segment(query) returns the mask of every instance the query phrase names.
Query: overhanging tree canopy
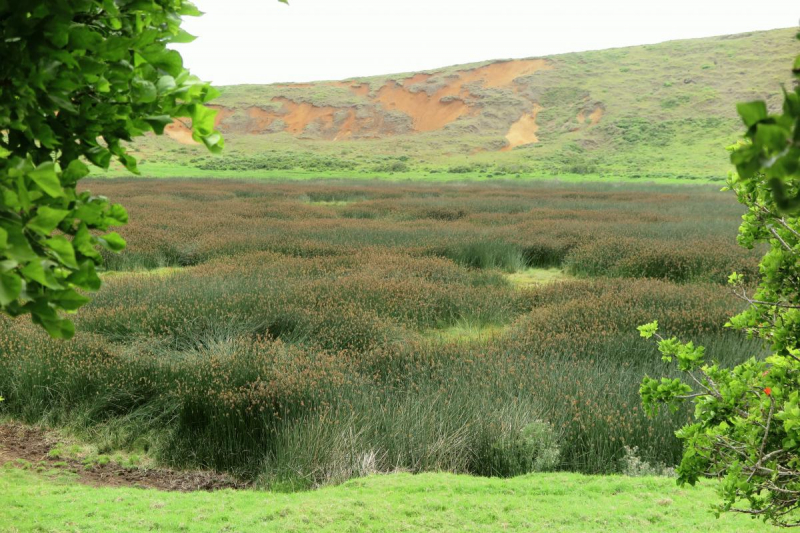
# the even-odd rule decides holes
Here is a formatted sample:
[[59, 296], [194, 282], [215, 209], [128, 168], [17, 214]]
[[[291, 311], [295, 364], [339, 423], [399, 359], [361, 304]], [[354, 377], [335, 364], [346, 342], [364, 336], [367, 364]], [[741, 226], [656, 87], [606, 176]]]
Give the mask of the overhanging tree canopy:
[[77, 192], [76, 183], [90, 173], [88, 164], [107, 169], [113, 159], [137, 174], [136, 160], [128, 154], [123, 143], [151, 131], [159, 135], [177, 116], [191, 119], [194, 139], [216, 152], [223, 148], [223, 139], [214, 127], [215, 111], [203, 106], [218, 93], [185, 70], [180, 53], [169, 49], [168, 44], [188, 42], [194, 38], [181, 29], [181, 17], [201, 14], [194, 5], [185, 0], [0, 0], [0, 310], [14, 317], [28, 313], [54, 337], [70, 338], [75, 328], [60, 312], [72, 312], [89, 301], [82, 291], [98, 290], [101, 283], [95, 271], [102, 261], [98, 246], [117, 252], [126, 246], [122, 238], [108, 228], [127, 223], [126, 209], [90, 192]]

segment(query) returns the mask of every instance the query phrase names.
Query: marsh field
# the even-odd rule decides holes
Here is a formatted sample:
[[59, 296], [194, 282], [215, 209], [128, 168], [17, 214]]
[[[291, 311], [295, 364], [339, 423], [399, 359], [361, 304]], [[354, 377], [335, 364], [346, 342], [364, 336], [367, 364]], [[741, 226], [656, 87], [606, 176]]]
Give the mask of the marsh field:
[[83, 186], [125, 204], [132, 221], [120, 231], [129, 243], [125, 253], [107, 256], [103, 289], [75, 317], [78, 334], [70, 342], [54, 341], [28, 321], [3, 319], [0, 325], [0, 413], [28, 423], [60, 427], [96, 445], [101, 454], [117, 450], [147, 455], [171, 467], [214, 469], [274, 491], [315, 488], [374, 473], [439, 471], [506, 477], [537, 471], [563, 470], [584, 473], [624, 473], [633, 466], [657, 474], [678, 463], [681, 447], [673, 432], [690, 418], [688, 410], [648, 418], [642, 411], [637, 389], [643, 375], [670, 375], [654, 346], [639, 338], [636, 326], [657, 319], [664, 332], [702, 343], [725, 365], [760, 355], [761, 346], [722, 326], [742, 306], [724, 284], [733, 270], [755, 279], [760, 252], [738, 247], [735, 235], [743, 210], [732, 195], [711, 187], [545, 182], [420, 183], [299, 181], [153, 180], [92, 180]]

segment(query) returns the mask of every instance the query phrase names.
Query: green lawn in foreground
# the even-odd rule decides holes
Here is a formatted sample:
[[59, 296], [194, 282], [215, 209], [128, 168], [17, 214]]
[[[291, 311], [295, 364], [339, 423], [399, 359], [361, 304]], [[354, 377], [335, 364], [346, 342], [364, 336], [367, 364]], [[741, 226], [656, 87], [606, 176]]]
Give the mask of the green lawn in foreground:
[[775, 530], [746, 516], [729, 514], [716, 519], [708, 508], [717, 497], [710, 483], [693, 488], [678, 488], [672, 478], [593, 476], [563, 473], [530, 475], [511, 479], [492, 479], [446, 474], [396, 474], [370, 477], [315, 491], [289, 494], [249, 491], [173, 493], [127, 488], [97, 488], [78, 484], [64, 474], [41, 474], [8, 466], [0, 468], [0, 531], [7, 532], [85, 532], [186, 531], [209, 532], [232, 531], [330, 532], [455, 531], [595, 532], [600, 531], [673, 532], [755, 532]]

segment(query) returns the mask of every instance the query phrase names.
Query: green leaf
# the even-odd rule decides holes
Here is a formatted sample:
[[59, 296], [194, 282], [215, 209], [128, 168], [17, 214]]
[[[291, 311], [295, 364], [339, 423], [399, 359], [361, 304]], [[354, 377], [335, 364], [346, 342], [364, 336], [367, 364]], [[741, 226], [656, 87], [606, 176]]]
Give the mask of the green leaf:
[[70, 212], [67, 210], [55, 209], [45, 206], [37, 208], [37, 214], [26, 225], [28, 228], [45, 235], [49, 235]]
[[136, 78], [132, 81], [131, 88], [131, 96], [134, 101], [138, 103], [151, 103], [157, 100], [158, 92], [156, 87], [152, 82], [138, 78]]
[[652, 321], [654, 322], [640, 326], [637, 328], [640, 333], [640, 336], [644, 338], [651, 338], [657, 332], [658, 328], [658, 321]]
[[57, 94], [47, 94], [47, 98], [49, 98], [57, 107], [59, 111], [63, 111], [74, 114], [78, 114], [78, 110], [71, 101]]
[[128, 224], [128, 213], [122, 205], [118, 204], [112, 204], [109, 209], [108, 213], [106, 215], [105, 220], [108, 225], [118, 226]]
[[768, 117], [766, 104], [762, 101], [754, 101], [747, 103], [741, 103], [737, 104], [737, 111], [745, 124], [748, 128], [760, 121]]
[[89, 298], [80, 294], [74, 290], [70, 289], [59, 292], [54, 299], [55, 303], [65, 310], [70, 311], [74, 311], [81, 307], [90, 301]]
[[73, 159], [69, 164], [66, 170], [63, 172], [62, 177], [69, 182], [75, 182], [89, 175], [90, 172], [88, 167], [84, 163], [77, 159]]
[[194, 41], [197, 37], [188, 33], [184, 29], [179, 29], [178, 33], [169, 40], [173, 43], [190, 43]]
[[83, 24], [73, 24], [69, 32], [69, 44], [71, 48], [86, 50], [95, 50], [103, 43], [104, 39], [102, 35]]
[[5, 306], [18, 299], [21, 291], [22, 282], [19, 276], [13, 272], [2, 272], [0, 275], [0, 305]]
[[[192, 3], [188, 1], [183, 1], [181, 7], [178, 13], [184, 16], [201, 16], [203, 13]], [[281, 1], [286, 1], [284, 0], [278, 0]]]
[[85, 155], [93, 164], [101, 168], [108, 169], [111, 159], [112, 154], [109, 150], [101, 146], [94, 146], [86, 151]]
[[45, 318], [37, 314], [32, 315], [34, 322], [36, 322], [43, 326], [50, 336], [55, 339], [60, 339], [69, 340], [74, 336], [75, 332], [74, 324], [68, 320]]
[[172, 123], [173, 119], [168, 115], [161, 115], [157, 116], [148, 116], [143, 118], [152, 128], [155, 133], [159, 135], [163, 134], [165, 127]]
[[194, 104], [189, 107], [189, 112], [192, 119], [192, 127], [194, 132], [201, 136], [207, 136], [214, 133], [215, 122], [215, 118], [217, 114], [217, 110], [211, 109], [199, 104]]
[[117, 252], [123, 250], [126, 246], [126, 242], [117, 232], [111, 232], [99, 238], [98, 239], [103, 246], [112, 251]]
[[42, 285], [51, 289], [62, 289], [63, 287], [56, 279], [50, 268], [51, 262], [39, 260], [34, 260], [24, 267], [20, 271], [26, 278], [37, 282]]
[[99, 262], [101, 258], [101, 256], [95, 248], [95, 238], [90, 234], [86, 223], [81, 223], [75, 235], [72, 242], [74, 249], [84, 256]]
[[756, 127], [756, 132], [754, 140], [755, 144], [765, 147], [772, 151], [780, 151], [786, 148], [789, 138], [790, 132], [778, 125], [768, 124], [758, 124]]
[[45, 162], [38, 166], [27, 175], [33, 181], [46, 193], [50, 196], [56, 198], [65, 196], [55, 168], [55, 164], [51, 162]]
[[71, 242], [62, 236], [58, 236], [45, 240], [44, 244], [54, 253], [61, 263], [71, 268], [77, 269], [78, 267], [73, 246]]
[[8, 226], [4, 226], [8, 236], [8, 247], [5, 253], [6, 257], [11, 259], [21, 264], [32, 260], [38, 257], [32, 248], [29, 241], [22, 231], [21, 226]]
[[165, 94], [171, 92], [177, 88], [177, 84], [174, 77], [169, 75], [165, 75], [158, 79], [156, 86], [158, 94]]
[[183, 69], [183, 61], [181, 56], [176, 50], [163, 50], [156, 53], [144, 53], [143, 56], [151, 65], [173, 76], [178, 76]]
[[79, 269], [72, 273], [67, 279], [68, 282], [82, 289], [95, 291], [100, 289], [101, 285], [101, 280], [97, 274], [94, 265], [91, 261], [83, 261], [80, 265]]
[[210, 135], [204, 136], [202, 137], [202, 141], [209, 150], [210, 151], [215, 154], [218, 154], [222, 152], [224, 148], [224, 138], [220, 134], [215, 132]]

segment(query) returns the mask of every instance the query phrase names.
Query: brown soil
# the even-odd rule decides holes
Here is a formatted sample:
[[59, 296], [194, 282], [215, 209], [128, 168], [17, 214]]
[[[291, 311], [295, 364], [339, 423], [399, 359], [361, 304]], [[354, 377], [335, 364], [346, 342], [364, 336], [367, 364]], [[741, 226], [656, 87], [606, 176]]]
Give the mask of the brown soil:
[[462, 116], [470, 112], [470, 108], [462, 100], [458, 99], [443, 102], [441, 99], [447, 96], [458, 96], [458, 90], [453, 91], [454, 87], [447, 86], [430, 95], [423, 91], [412, 92], [407, 88], [411, 85], [401, 85], [395, 82], [389, 82], [379, 90], [376, 99], [386, 110], [398, 110], [411, 117], [414, 130], [420, 132], [438, 130]]
[[[263, 134], [278, 130], [272, 126], [277, 119], [285, 123], [284, 131], [296, 136], [306, 134], [318, 139], [339, 140], [354, 138], [377, 137], [409, 132], [408, 126], [401, 122], [386, 120], [386, 111], [399, 111], [411, 118], [411, 131], [420, 132], [439, 130], [463, 116], [476, 114], [481, 110], [468, 104], [470, 96], [465, 84], [478, 84], [488, 88], [506, 87], [514, 89], [516, 79], [539, 71], [553, 68], [545, 59], [498, 62], [474, 69], [460, 71], [448, 76], [435, 92], [427, 92], [414, 85], [441, 80], [435, 74], [421, 73], [388, 82], [375, 93], [371, 93], [369, 85], [353, 81], [325, 82], [329, 85], [346, 88], [377, 105], [342, 108], [327, 106], [317, 106], [307, 102], [297, 102], [285, 97], [276, 97], [272, 100], [281, 104], [281, 108], [275, 111], [262, 109], [254, 106], [245, 109], [246, 119], [228, 120], [234, 113], [234, 109], [212, 106], [219, 110], [216, 122], [223, 133]], [[177, 121], [166, 128], [166, 135], [183, 144], [198, 144], [191, 138], [191, 130], [182, 123]], [[524, 124], [512, 126], [512, 130], [519, 130], [513, 136], [530, 133], [535, 126], [528, 123], [531, 119], [523, 117]], [[295, 88], [309, 88], [315, 85], [314, 84], [282, 84], [278, 87]], [[315, 127], [307, 131], [310, 124]]]
[[286, 124], [285, 131], [289, 132], [295, 135], [301, 134], [309, 124], [319, 121], [324, 129], [330, 128], [334, 120], [334, 114], [338, 108], [330, 107], [318, 107], [306, 102], [298, 103], [282, 97], [272, 99], [283, 104], [283, 113], [279, 116]]
[[200, 144], [192, 138], [192, 130], [182, 122], [176, 119], [173, 123], [166, 126], [164, 130], [165, 135], [181, 144], [188, 145], [195, 145]]
[[594, 125], [598, 124], [604, 113], [604, 109], [601, 107], [596, 107], [589, 116], [590, 125], [594, 126]]
[[[545, 70], [553, 68], [546, 60], [518, 60], [490, 64], [483, 67], [457, 72], [452, 81], [431, 95], [423, 91], [413, 92], [409, 90], [411, 86], [428, 81], [433, 75], [420, 73], [402, 80], [402, 84], [395, 82], [389, 82], [378, 91], [376, 99], [385, 109], [402, 111], [412, 118], [415, 132], [437, 130], [473, 111], [463, 100], [469, 96], [464, 85], [476, 82], [487, 88], [507, 87], [512, 85], [515, 79], [532, 74], [540, 70]], [[448, 100], [441, 100], [449, 96]]]
[[275, 114], [272, 112], [253, 105], [245, 110], [248, 119], [247, 121], [246, 132], [250, 134], [260, 134], [265, 132], [275, 119]]
[[516, 122], [511, 126], [506, 136], [508, 143], [501, 151], [509, 151], [515, 147], [538, 142], [537, 132], [539, 127], [536, 123], [536, 118], [542, 107], [535, 103], [530, 114], [525, 114]]
[[483, 86], [490, 88], [505, 87], [511, 85], [515, 79], [532, 74], [541, 70], [549, 70], [553, 68], [545, 59], [535, 59], [533, 60], [518, 60], [493, 63], [473, 70], [460, 72], [459, 76], [462, 84], [467, 83], [482, 82]]
[[26, 462], [54, 469], [61, 469], [77, 474], [79, 482], [92, 486], [133, 487], [185, 492], [201, 490], [210, 491], [231, 488], [245, 488], [249, 485], [225, 475], [204, 471], [179, 471], [164, 469], [127, 468], [112, 462], [104, 464], [92, 464], [88, 467], [78, 460], [49, 457], [49, 452], [60, 442], [57, 437], [43, 429], [13, 424], [0, 424], [0, 465], [11, 462]]

